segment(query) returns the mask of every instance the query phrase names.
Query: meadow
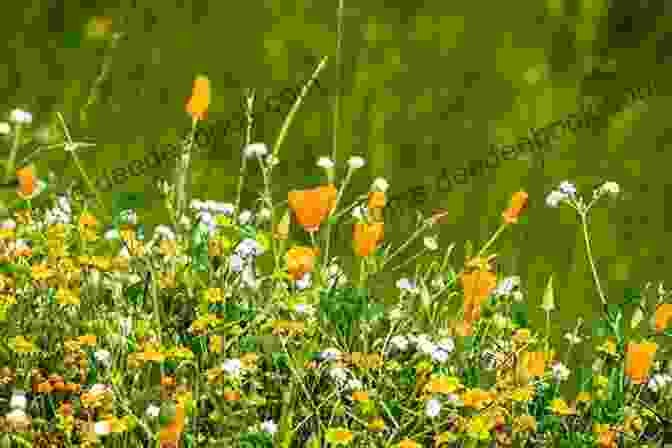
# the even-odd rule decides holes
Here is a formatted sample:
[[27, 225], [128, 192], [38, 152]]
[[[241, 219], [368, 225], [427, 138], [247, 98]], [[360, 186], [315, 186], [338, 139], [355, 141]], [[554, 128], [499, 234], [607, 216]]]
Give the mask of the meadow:
[[[623, 192], [615, 179], [606, 179], [590, 191], [581, 191], [568, 179], [549, 191], [508, 190], [508, 200], [488, 212], [498, 222], [482, 244], [438, 237], [438, 225], [452, 211], [439, 209], [425, 217], [420, 210], [401, 242], [391, 241], [385, 231], [395, 224], [390, 202], [404, 199], [390, 193], [390, 182], [384, 176], [364, 180], [368, 189], [351, 191], [370, 161], [356, 155], [340, 156], [336, 131], [330, 155], [314, 154], [313, 182], [278, 196], [278, 163], [289, 158], [286, 140], [304, 102], [330, 60], [324, 56], [305, 83], [292, 94], [292, 102], [271, 145], [252, 138], [256, 93], [250, 89], [243, 100], [244, 134], [236, 193], [227, 203], [190, 195], [198, 132], [206, 126], [212, 95], [210, 76], [196, 73], [182, 113], [191, 130], [174, 148], [175, 165], [168, 179], [154, 184], [169, 219], [148, 234], [139, 216], [144, 205], [140, 196], [114, 190], [111, 208], [102, 200], [101, 185], [86, 170], [79, 153], [94, 146], [71, 133], [68, 114], [56, 112], [60, 142], [47, 146], [72, 160], [87, 192], [71, 187], [56, 191], [52, 178], [39, 176], [35, 163], [25, 163], [17, 156], [35, 142], [32, 112], [14, 108], [0, 125], [10, 150], [0, 170], [6, 190], [0, 196], [0, 443], [4, 447], [130, 447], [351, 448], [657, 447], [672, 440], [672, 367], [668, 350], [672, 329], [672, 294], [660, 280], [631, 290], [623, 300], [611, 297], [599, 271], [590, 218], [597, 206], [611, 212]], [[517, 275], [504, 275], [501, 261], [535, 200], [555, 213], [573, 212], [590, 273], [600, 315], [574, 321], [558, 319], [560, 309], [574, 305], [558, 300], [556, 273], [546, 276], [543, 296], [532, 298]], [[242, 192], [253, 173], [264, 180], [253, 201], [245, 201]], [[376, 289], [381, 275], [396, 276], [393, 294]], [[340, 0], [336, 65], [340, 68], [340, 40], [344, 5]], [[530, 316], [539, 302], [546, 320], [535, 326]], [[580, 345], [593, 347], [592, 360], [578, 355]], [[560, 332], [567, 349], [558, 348], [552, 334]], [[335, 96], [334, 123], [339, 123], [339, 96]], [[94, 94], [83, 110], [96, 103]], [[412, 197], [425, 195], [415, 188]]]

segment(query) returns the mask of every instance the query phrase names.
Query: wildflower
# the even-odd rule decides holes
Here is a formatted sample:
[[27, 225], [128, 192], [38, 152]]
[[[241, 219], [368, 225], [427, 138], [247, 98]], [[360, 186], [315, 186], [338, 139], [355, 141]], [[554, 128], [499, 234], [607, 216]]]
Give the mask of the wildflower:
[[352, 216], [361, 221], [365, 220], [366, 216], [368, 216], [368, 208], [365, 206], [355, 206], [352, 211]]
[[575, 186], [569, 182], [567, 181], [563, 181], [559, 186], [558, 188], [560, 193], [561, 193], [572, 198], [575, 196], [576, 192], [577, 191]]
[[24, 199], [30, 199], [36, 196], [46, 188], [46, 184], [37, 178], [35, 166], [31, 164], [15, 171], [19, 184], [17, 191], [18, 196]]
[[222, 368], [225, 371], [230, 375], [236, 377], [240, 375], [241, 365], [241, 361], [238, 359], [228, 359], [223, 363]]
[[288, 201], [291, 208], [294, 212], [300, 225], [302, 225], [307, 232], [314, 232], [318, 230], [321, 223], [332, 210], [335, 206], [337, 195], [337, 191], [333, 184], [325, 185], [309, 190], [297, 190], [288, 192]]
[[520, 276], [510, 276], [500, 280], [492, 294], [497, 297], [502, 296], [507, 296], [511, 294], [515, 287], [519, 287], [520, 283]]
[[609, 194], [613, 196], [617, 196], [620, 192], [620, 187], [617, 183], [609, 181], [600, 186], [599, 189], [600, 194], [606, 193]]
[[587, 403], [591, 401], [591, 396], [589, 392], [583, 391], [577, 395], [576, 400], [577, 403]]
[[331, 378], [337, 381], [342, 383], [346, 381], [347, 377], [347, 374], [348, 370], [344, 368], [340, 367], [333, 367], [329, 372], [329, 376], [330, 374]]
[[372, 186], [372, 190], [375, 191], [385, 192], [389, 189], [389, 184], [386, 179], [382, 178], [383, 177], [378, 177], [373, 181]]
[[466, 431], [468, 436], [474, 439], [481, 440], [490, 440], [490, 431], [494, 426], [494, 421], [490, 418], [483, 416], [477, 415], [479, 416], [471, 417], [468, 421]]
[[435, 236], [426, 236], [423, 241], [424, 245], [428, 250], [433, 251], [437, 250], [438, 248], [438, 244]]
[[421, 445], [414, 441], [410, 439], [405, 439], [401, 441], [400, 441], [398, 445], [398, 448], [421, 448]]
[[352, 397], [351, 397], [353, 401], [369, 401], [369, 396], [368, 392], [362, 391], [356, 391], [352, 393]]
[[11, 131], [11, 127], [9, 123], [5, 122], [0, 122], [0, 135], [8, 135]]
[[328, 430], [326, 438], [329, 443], [335, 445], [341, 445], [348, 444], [352, 441], [353, 437], [353, 433], [345, 428], [336, 428]]
[[18, 109], [14, 109], [10, 114], [10, 120], [18, 124], [30, 124], [32, 121], [32, 115], [28, 112]]
[[240, 242], [236, 248], [235, 252], [239, 255], [244, 259], [259, 256], [263, 254], [265, 250], [257, 240], [250, 238], [246, 238]]
[[525, 414], [520, 416], [514, 417], [513, 427], [515, 432], [523, 432], [527, 431], [536, 432], [537, 430], [537, 426], [535, 417], [530, 415]]
[[333, 348], [329, 348], [324, 351], [320, 353], [320, 359], [323, 360], [336, 360], [341, 353], [338, 349]]
[[564, 338], [568, 340], [571, 345], [575, 345], [580, 343], [581, 341], [582, 343], [582, 338], [579, 337], [573, 333], [569, 333], [569, 332], [564, 335]]
[[406, 351], [408, 348], [409, 342], [407, 338], [401, 335], [396, 335], [390, 339], [390, 344], [398, 350], [401, 351]]
[[273, 420], [266, 420], [268, 421], [263, 422], [261, 426], [262, 430], [269, 433], [273, 435], [277, 432], [278, 428], [277, 424], [274, 423]]
[[354, 156], [349, 158], [348, 162], [347, 162], [350, 168], [350, 169], [355, 170], [360, 168], [364, 166], [365, 165], [365, 161], [362, 157], [356, 156]]
[[368, 210], [379, 209], [385, 207], [386, 203], [386, 196], [384, 192], [377, 191], [373, 191], [368, 194]]
[[558, 362], [553, 364], [552, 369], [553, 375], [556, 380], [561, 381], [566, 381], [568, 378], [571, 372], [562, 362]]
[[319, 249], [302, 246], [296, 246], [287, 251], [286, 255], [287, 269], [291, 278], [296, 281], [302, 279], [306, 273], [312, 272], [315, 266], [315, 258], [319, 253]]
[[427, 401], [425, 413], [426, 412], [427, 417], [433, 418], [438, 416], [440, 412], [441, 408], [441, 403], [436, 399], [431, 399]]
[[519, 375], [525, 378], [537, 376], [538, 377], [543, 376], [546, 367], [547, 361], [549, 361], [553, 354], [552, 352], [532, 352], [524, 351], [521, 357], [521, 361], [519, 364]]
[[370, 256], [378, 244], [383, 238], [383, 233], [384, 225], [382, 222], [368, 223], [363, 223], [359, 222], [354, 224], [354, 229], [353, 236], [355, 252], [358, 256], [363, 257]]
[[266, 143], [251, 143], [246, 146], [243, 150], [244, 156], [247, 158], [251, 158], [258, 157], [260, 158], [264, 156], [268, 153], [268, 149]]
[[306, 304], [301, 303], [294, 306], [294, 310], [299, 313], [304, 314], [312, 315], [315, 312], [314, 305]]
[[510, 224], [514, 224], [518, 222], [519, 215], [527, 208], [528, 200], [528, 195], [525, 191], [521, 191], [516, 193], [512, 196], [509, 207], [503, 212], [503, 216], [505, 223]]
[[649, 389], [655, 393], [659, 392], [667, 386], [672, 381], [672, 377], [667, 374], [655, 374], [649, 381], [647, 385]]
[[158, 417], [160, 413], [160, 409], [159, 407], [152, 404], [150, 404], [147, 408], [145, 414], [150, 418], [154, 418]]
[[[361, 390], [363, 387], [363, 383], [359, 380], [355, 378], [352, 379], [347, 382], [347, 387], [352, 390]], [[353, 400], [358, 401], [356, 400], [358, 399], [353, 397]], [[368, 395], [367, 393], [367, 398], [365, 399], [368, 399]]]
[[186, 111], [191, 115], [194, 122], [205, 119], [210, 103], [211, 92], [210, 91], [210, 82], [208, 78], [202, 75], [198, 75], [194, 81], [192, 93], [191, 97], [190, 97], [186, 106]]
[[307, 271], [301, 279], [296, 280], [295, 284], [297, 289], [299, 290], [303, 290], [309, 288], [312, 284], [312, 280], [311, 273]]
[[101, 363], [101, 364], [107, 368], [109, 368], [111, 364], [111, 353], [107, 350], [97, 350], [94, 355], [96, 360]]
[[556, 208], [559, 204], [567, 199], [567, 195], [558, 191], [554, 190], [547, 195], [546, 199], [546, 203], [549, 207]]
[[617, 448], [616, 438], [617, 434], [608, 424], [599, 424], [597, 423], [593, 425], [593, 432], [597, 437], [597, 443], [598, 447], [603, 448]]
[[371, 417], [369, 420], [367, 427], [368, 430], [374, 432], [379, 432], [384, 430], [385, 428], [385, 424], [384, 420], [380, 417]]
[[631, 380], [635, 384], [640, 384], [644, 382], [647, 376], [657, 349], [657, 344], [652, 342], [636, 343], [630, 342], [627, 347], [625, 373]]
[[330, 159], [327, 157], [320, 157], [317, 162], [317, 166], [325, 169], [328, 170], [332, 169], [334, 166], [334, 162]]
[[23, 391], [17, 390], [12, 395], [10, 401], [10, 409], [18, 409], [25, 410], [27, 406], [27, 399], [25, 394]]
[[667, 327], [669, 323], [672, 318], [672, 303], [664, 303], [657, 307], [654, 315], [655, 323], [655, 328], [657, 333], [663, 332]]
[[439, 376], [431, 379], [424, 387], [427, 392], [432, 393], [450, 394], [458, 390], [463, 388], [463, 385], [460, 383], [458, 378], [450, 376]]
[[480, 319], [480, 310], [481, 304], [489, 295], [496, 286], [496, 275], [490, 271], [474, 270], [475, 271], [462, 273], [460, 277], [464, 291], [464, 319], [467, 330], [469, 332], [474, 321]]

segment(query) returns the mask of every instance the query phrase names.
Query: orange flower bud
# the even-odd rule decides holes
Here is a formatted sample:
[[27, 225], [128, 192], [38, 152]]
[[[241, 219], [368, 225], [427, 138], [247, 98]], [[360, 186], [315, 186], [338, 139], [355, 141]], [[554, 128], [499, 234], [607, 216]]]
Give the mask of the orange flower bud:
[[314, 189], [306, 190], [297, 190], [288, 192], [288, 201], [291, 208], [294, 212], [299, 223], [308, 232], [314, 232], [318, 230], [320, 225], [335, 206], [337, 195], [337, 191], [334, 185], [330, 184], [325, 186], [321, 186]]
[[294, 280], [298, 280], [302, 278], [305, 273], [314, 271], [315, 257], [319, 254], [319, 250], [310, 247], [298, 246], [288, 250], [286, 255], [287, 263], [287, 267], [290, 277]]
[[528, 199], [528, 195], [525, 191], [521, 191], [514, 194], [511, 200], [509, 207], [503, 213], [503, 217], [505, 222], [509, 224], [517, 223], [520, 214], [527, 208]]
[[384, 224], [381, 222], [377, 222], [373, 223], [354, 223], [354, 234], [353, 236], [356, 254], [361, 257], [368, 256], [373, 252], [378, 244], [383, 238], [383, 234]]
[[208, 78], [202, 75], [198, 75], [194, 81], [194, 83], [191, 97], [189, 99], [185, 110], [191, 115], [193, 120], [201, 120], [205, 119], [210, 102], [210, 82]]

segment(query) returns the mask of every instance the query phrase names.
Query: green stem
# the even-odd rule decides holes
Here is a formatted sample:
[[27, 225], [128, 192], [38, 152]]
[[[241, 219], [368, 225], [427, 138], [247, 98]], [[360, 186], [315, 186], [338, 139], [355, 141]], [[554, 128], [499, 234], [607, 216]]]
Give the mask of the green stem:
[[606, 307], [607, 301], [600, 283], [593, 257], [591, 248], [590, 241], [588, 234], [587, 222], [587, 218], [585, 213], [580, 213], [585, 244], [586, 244], [586, 250], [588, 258], [591, 268], [593, 276], [602, 304]]
[[188, 199], [187, 196], [187, 192], [189, 173], [191, 161], [191, 153], [198, 121], [196, 118], [192, 122], [192, 127], [191, 132], [188, 138], [186, 150], [183, 152], [181, 160], [178, 163], [176, 174], [176, 203], [177, 215], [176, 219], [179, 224], [186, 211]]
[[9, 158], [6, 165], [5, 175], [5, 179], [4, 183], [8, 183], [12, 174], [13, 173], [17, 154], [20, 143], [20, 140], [22, 127], [21, 123], [17, 123], [15, 129], [14, 139]]
[[505, 228], [506, 228], [508, 224], [507, 223], [503, 223], [493, 235], [490, 239], [479, 251], [476, 255], [476, 257], [480, 257], [494, 242]]

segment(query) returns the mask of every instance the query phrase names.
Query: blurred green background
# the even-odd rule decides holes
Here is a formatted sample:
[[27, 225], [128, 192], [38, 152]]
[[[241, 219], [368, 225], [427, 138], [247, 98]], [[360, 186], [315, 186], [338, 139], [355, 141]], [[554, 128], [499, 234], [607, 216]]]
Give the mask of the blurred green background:
[[[589, 328], [599, 316], [599, 299], [594, 287], [577, 217], [571, 209], [549, 209], [544, 197], [563, 180], [570, 180], [587, 197], [602, 181], [616, 180], [624, 191], [619, 201], [599, 203], [591, 216], [593, 251], [609, 299], [621, 302], [625, 289], [666, 278], [670, 243], [665, 196], [672, 189], [666, 169], [672, 159], [663, 152], [672, 141], [668, 120], [670, 63], [672, 56], [672, 4], [663, 0], [632, 2], [537, 0], [447, 2], [345, 1], [342, 82], [338, 86], [335, 65], [337, 1], [292, 0], [235, 2], [204, 1], [62, 1], [34, 0], [3, 8], [0, 24], [3, 44], [0, 74], [4, 114], [17, 106], [34, 113], [34, 128], [53, 124], [53, 112], [63, 112], [75, 140], [97, 141], [97, 149], [80, 153], [91, 175], [145, 156], [157, 146], [175, 143], [191, 124], [184, 108], [195, 75], [202, 72], [211, 78], [213, 97], [207, 123], [215, 126], [238, 112], [244, 88], [256, 88], [258, 108], [270, 97], [309, 78], [321, 56], [331, 57], [319, 80], [323, 91], [314, 89], [303, 104], [285, 142], [275, 177], [276, 199], [285, 200], [287, 190], [315, 185], [322, 174], [315, 161], [331, 153], [333, 96], [342, 91], [338, 154], [341, 168], [349, 155], [362, 155], [368, 162], [354, 177], [349, 197], [364, 192], [376, 176], [387, 178], [393, 195], [424, 184], [430, 193], [424, 203], [411, 204], [398, 219], [386, 223], [386, 239], [399, 242], [414, 230], [414, 207], [426, 213], [441, 207], [450, 212], [439, 230], [442, 248], [456, 241], [455, 263], [461, 263], [465, 239], [482, 245], [497, 228], [511, 194], [521, 188], [530, 194], [529, 220], [505, 233], [496, 247], [504, 274], [521, 274], [535, 322], [544, 321], [538, 306], [549, 275], [554, 272], [558, 311], [553, 314], [554, 339], [559, 343], [581, 315]], [[436, 191], [442, 169], [452, 173], [470, 160], [485, 158], [490, 144], [508, 144], [536, 129], [581, 110], [584, 104], [594, 104], [602, 117], [600, 126], [565, 134], [544, 156], [511, 161], [446, 193]], [[216, 147], [198, 154], [193, 163], [194, 198], [234, 202], [243, 136], [239, 133], [216, 140]], [[147, 206], [139, 215], [149, 226], [168, 221], [154, 187], [154, 177], [169, 174], [162, 167], [115, 187], [115, 191], [145, 191]], [[113, 18], [112, 30], [126, 34], [110, 54], [105, 40], [89, 39], [85, 28], [94, 15]], [[272, 145], [282, 122], [281, 113], [260, 113], [253, 139]], [[79, 178], [74, 164], [61, 153], [50, 153], [37, 163], [42, 170], [51, 169], [64, 179]], [[100, 99], [88, 109], [88, 120], [81, 123], [79, 115], [107, 54], [112, 55], [109, 77], [101, 83]], [[648, 86], [655, 80], [656, 95], [629, 104], [625, 89]], [[262, 182], [259, 171], [253, 169], [243, 200], [250, 207]], [[381, 280], [386, 301], [397, 297], [393, 287], [398, 275]], [[580, 356], [590, 361], [590, 346]]]

